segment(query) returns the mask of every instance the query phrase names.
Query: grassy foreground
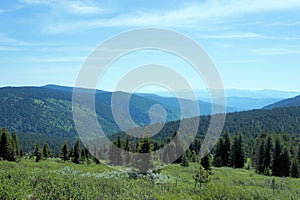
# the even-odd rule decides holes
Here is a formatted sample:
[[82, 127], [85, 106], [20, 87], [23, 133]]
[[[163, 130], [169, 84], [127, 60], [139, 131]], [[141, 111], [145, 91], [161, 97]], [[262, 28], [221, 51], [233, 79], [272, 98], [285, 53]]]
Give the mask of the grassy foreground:
[[299, 199], [300, 195], [300, 179], [286, 178], [276, 178], [259, 175], [252, 170], [223, 168], [212, 168], [211, 182], [202, 188], [196, 187], [196, 189], [193, 177], [199, 165], [193, 162], [189, 167], [185, 168], [174, 164], [163, 169], [160, 174], [150, 174], [146, 176], [139, 175], [137, 176], [113, 170], [105, 166], [92, 163], [91, 165], [77, 165], [67, 162], [67, 163], [56, 160], [45, 160], [37, 163], [32, 160], [23, 160], [19, 163], [0, 161], [0, 199]]

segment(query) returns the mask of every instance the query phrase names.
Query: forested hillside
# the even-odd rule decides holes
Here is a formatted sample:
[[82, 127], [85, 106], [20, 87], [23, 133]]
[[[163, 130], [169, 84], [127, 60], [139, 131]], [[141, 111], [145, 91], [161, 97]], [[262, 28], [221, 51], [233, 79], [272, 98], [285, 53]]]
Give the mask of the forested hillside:
[[298, 106], [300, 106], [300, 96], [296, 96], [296, 97], [283, 100], [267, 106], [263, 108], [265, 109], [269, 109], [283, 107]]

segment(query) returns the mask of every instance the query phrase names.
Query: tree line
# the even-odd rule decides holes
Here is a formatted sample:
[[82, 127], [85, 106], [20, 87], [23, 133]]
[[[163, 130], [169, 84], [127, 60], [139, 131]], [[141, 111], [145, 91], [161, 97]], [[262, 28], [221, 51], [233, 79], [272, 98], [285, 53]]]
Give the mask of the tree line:
[[[205, 170], [210, 170], [212, 165], [216, 167], [250, 168], [252, 167], [260, 174], [278, 176], [290, 176], [298, 178], [300, 175], [299, 171], [300, 163], [300, 144], [295, 137], [283, 134], [271, 134], [261, 133], [253, 142], [252, 146], [246, 143], [243, 135], [239, 134], [233, 137], [227, 132], [220, 138], [211, 153], [199, 159], [199, 151], [201, 147], [201, 139], [195, 138], [187, 150], [183, 153], [183, 149], [186, 145], [177, 135], [175, 131], [172, 136], [167, 139], [168, 143], [164, 143], [147, 137], [135, 140], [128, 136], [124, 139], [118, 134], [117, 140], [112, 142], [115, 144], [107, 147], [108, 153], [107, 162], [111, 165], [127, 165], [134, 164], [136, 168], [145, 171], [154, 167], [155, 159], [151, 153], [169, 144], [162, 156], [163, 162], [167, 163], [170, 161], [180, 164], [184, 167], [189, 166], [189, 162], [200, 162]], [[92, 156], [88, 148], [82, 146], [78, 139], [72, 147], [65, 140], [58, 155], [53, 155], [47, 142], [42, 147], [37, 143], [34, 152], [30, 153], [29, 157], [35, 158], [36, 162], [52, 157], [58, 157], [64, 161], [71, 161], [76, 164], [93, 162], [100, 163], [100, 155], [103, 149], [95, 150]], [[0, 159], [11, 161], [18, 161], [24, 154], [18, 143], [17, 135], [9, 132], [3, 128], [0, 136]], [[124, 152], [143, 153], [150, 153], [147, 162], [139, 157], [133, 157]], [[251, 151], [246, 151], [246, 149], [251, 149]], [[121, 149], [125, 150], [122, 154]]]

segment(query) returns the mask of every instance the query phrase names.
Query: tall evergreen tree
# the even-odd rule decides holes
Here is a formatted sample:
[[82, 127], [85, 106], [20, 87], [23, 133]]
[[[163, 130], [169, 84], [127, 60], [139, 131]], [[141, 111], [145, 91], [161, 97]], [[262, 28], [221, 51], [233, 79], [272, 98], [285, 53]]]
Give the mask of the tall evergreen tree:
[[173, 135], [175, 145], [176, 149], [174, 153], [176, 158], [177, 158], [174, 163], [181, 163], [182, 161], [182, 156], [184, 153], [184, 149], [183, 147], [184, 145], [181, 138], [177, 133], [177, 131], [175, 131]]
[[181, 166], [185, 167], [189, 167], [189, 161], [187, 156], [185, 152], [182, 158], [182, 161]]
[[269, 134], [266, 138], [266, 140], [264, 154], [263, 171], [264, 169], [263, 173], [267, 175], [269, 175], [269, 172], [271, 168], [272, 162], [272, 153], [273, 141], [271, 136]]
[[298, 151], [298, 162], [300, 166], [300, 146], [299, 144]]
[[77, 140], [74, 145], [73, 152], [73, 160], [72, 160], [75, 164], [79, 164], [80, 154], [79, 155], [80, 149], [80, 144], [79, 140]]
[[14, 133], [12, 133], [12, 142], [11, 140], [12, 146], [12, 154], [14, 155], [12, 155], [15, 161], [15, 158], [20, 156], [20, 151], [18, 143], [17, 135]]
[[210, 171], [211, 169], [211, 163], [210, 154], [208, 154], [204, 156], [201, 160], [201, 164], [204, 168], [206, 170]]
[[288, 148], [285, 147], [282, 152], [281, 157], [281, 175], [286, 177], [290, 175], [290, 168], [291, 164], [290, 153], [288, 149]]
[[66, 142], [64, 142], [61, 153], [61, 158], [65, 161], [69, 160], [69, 151], [68, 146]]
[[224, 146], [224, 140], [221, 136], [221, 139], [220, 137], [215, 147], [214, 152], [215, 152], [214, 155], [213, 165], [216, 167], [219, 167], [224, 166], [222, 160], [223, 162], [223, 157], [222, 159], [223, 153], [222, 153]]
[[256, 171], [259, 173], [264, 173], [264, 163], [265, 147], [265, 143], [264, 139], [261, 139], [260, 137], [259, 141], [258, 152], [256, 158]]
[[36, 162], [39, 162], [42, 158], [42, 152], [39, 144], [37, 143], [35, 150], [34, 155], [36, 158]]
[[10, 141], [9, 137], [9, 133], [5, 130], [7, 129], [2, 129], [2, 133], [0, 141], [0, 158], [1, 156], [3, 160], [10, 160], [11, 156], [11, 145], [9, 139]]
[[43, 156], [44, 158], [48, 158], [50, 155], [51, 154], [50, 149], [47, 143], [45, 143], [43, 147]]
[[229, 166], [230, 162], [230, 156], [231, 144], [231, 140], [228, 132], [226, 131], [224, 135], [224, 143], [223, 147], [222, 160], [222, 166]]
[[300, 174], [299, 173], [299, 167], [298, 160], [297, 159], [293, 159], [292, 161], [291, 170], [291, 177], [298, 178], [299, 178]]
[[245, 159], [246, 161], [244, 146], [244, 140], [242, 134], [238, 134], [234, 139], [234, 142], [232, 146], [231, 153], [231, 166], [235, 168], [242, 168], [244, 167]]
[[136, 163], [135, 163], [137, 168], [141, 171], [145, 172], [152, 168], [153, 167], [152, 158], [151, 154], [150, 154], [153, 150], [153, 146], [150, 138], [147, 137], [142, 139], [141, 140], [139, 144], [139, 153], [140, 153], [137, 158]]
[[272, 171], [272, 174], [275, 176], [282, 176], [281, 169], [281, 162], [282, 146], [282, 140], [280, 136], [276, 136], [275, 139], [274, 149], [273, 154]]

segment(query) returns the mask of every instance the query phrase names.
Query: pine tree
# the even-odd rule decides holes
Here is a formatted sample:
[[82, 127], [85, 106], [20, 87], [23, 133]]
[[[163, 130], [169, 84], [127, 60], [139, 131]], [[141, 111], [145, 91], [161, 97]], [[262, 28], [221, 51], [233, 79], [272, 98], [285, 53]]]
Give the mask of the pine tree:
[[271, 136], [269, 134], [266, 139], [264, 154], [263, 170], [264, 170], [263, 172], [265, 175], [269, 175], [269, 172], [271, 168], [272, 160], [272, 153], [273, 141]]
[[35, 150], [34, 155], [36, 158], [36, 162], [39, 162], [42, 158], [42, 154], [41, 149], [39, 144], [37, 143]]
[[195, 183], [195, 189], [198, 184], [200, 185], [200, 189], [201, 188], [210, 181], [210, 177], [208, 172], [204, 169], [204, 168], [200, 163], [198, 170], [197, 169], [196, 173], [194, 177]]
[[178, 134], [177, 135], [177, 131], [175, 131], [173, 135], [175, 145], [176, 148], [174, 153], [176, 158], [177, 158], [174, 163], [181, 163], [182, 161], [182, 154], [184, 154], [183, 144], [182, 140]]
[[64, 144], [62, 148], [61, 154], [61, 158], [65, 161], [69, 160], [69, 151], [68, 146], [66, 142], [64, 142]]
[[80, 160], [83, 162], [87, 161], [86, 160], [86, 153], [85, 149], [82, 149], [81, 151]]
[[223, 156], [222, 152], [224, 147], [224, 140], [223, 138], [219, 138], [219, 139], [215, 147], [213, 164], [215, 167], [219, 167], [223, 166], [223, 162], [222, 164], [223, 159], [222, 156]]
[[299, 144], [298, 151], [298, 162], [300, 166], [300, 146]]
[[4, 129], [2, 129], [2, 133], [0, 141], [0, 158], [1, 156], [3, 160], [9, 160], [10, 156], [10, 151], [9, 136], [6, 130]]
[[224, 137], [223, 153], [222, 154], [222, 166], [229, 166], [230, 162], [230, 156], [231, 144], [231, 140], [228, 132], [225, 132]]
[[264, 163], [265, 147], [265, 143], [264, 139], [259, 139], [258, 154], [257, 152], [256, 161], [256, 171], [259, 173], [264, 173]]
[[298, 160], [297, 159], [293, 159], [291, 167], [291, 177], [298, 178], [299, 178], [300, 174], [299, 173], [299, 167]]
[[281, 175], [286, 177], [290, 175], [290, 170], [291, 162], [289, 150], [285, 147], [282, 152], [281, 157]]
[[208, 154], [201, 159], [201, 164], [204, 168], [206, 170], [210, 171], [211, 169], [211, 163], [210, 154]]
[[11, 141], [12, 145], [12, 152], [13, 156], [12, 154], [14, 160], [17, 159], [15, 158], [20, 156], [20, 151], [18, 143], [17, 135], [14, 133], [12, 133], [12, 143]]
[[273, 154], [272, 170], [272, 174], [275, 176], [282, 176], [281, 169], [281, 161], [282, 145], [282, 141], [280, 136], [276, 136], [275, 141], [274, 149]]
[[153, 168], [152, 158], [150, 153], [153, 151], [153, 147], [151, 143], [151, 140], [147, 137], [141, 140], [139, 144], [139, 153], [141, 153], [137, 156], [136, 163], [135, 163], [137, 168], [142, 172], [146, 172], [150, 169]]
[[51, 154], [50, 149], [47, 143], [45, 143], [43, 147], [43, 156], [44, 158], [48, 158], [50, 155]]
[[193, 150], [191, 154], [191, 162], [198, 162], [198, 156], [194, 150]]
[[72, 158], [73, 163], [78, 164], [79, 164], [80, 154], [79, 156], [80, 147], [80, 143], [78, 139], [75, 143], [73, 150], [73, 160]]
[[244, 168], [245, 158], [244, 141], [243, 136], [240, 134], [234, 138], [234, 142], [231, 151], [231, 166], [235, 168]]
[[189, 167], [189, 161], [187, 156], [185, 152], [184, 155], [182, 157], [182, 161], [181, 166], [185, 167]]

